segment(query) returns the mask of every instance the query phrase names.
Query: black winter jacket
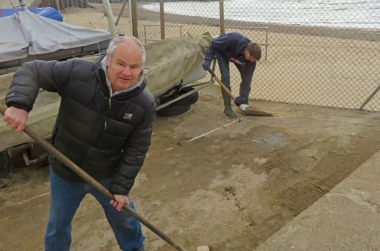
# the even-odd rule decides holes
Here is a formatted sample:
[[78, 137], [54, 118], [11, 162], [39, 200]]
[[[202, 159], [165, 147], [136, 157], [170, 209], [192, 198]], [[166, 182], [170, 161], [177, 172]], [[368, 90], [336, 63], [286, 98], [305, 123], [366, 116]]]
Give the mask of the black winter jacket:
[[215, 56], [216, 52], [220, 53], [226, 60], [236, 63], [241, 63], [245, 64], [244, 71], [242, 74], [242, 85], [250, 85], [252, 81], [253, 74], [255, 70], [256, 66], [256, 62], [251, 62], [246, 60], [244, 55], [244, 51], [247, 46], [251, 41], [245, 36], [236, 32], [232, 32], [221, 35], [217, 38], [211, 41], [211, 42], [205, 56], [205, 61], [211, 63]]
[[[140, 87], [110, 97], [110, 92], [107, 86], [105, 73], [101, 66], [101, 57], [94, 62], [82, 59], [74, 59], [63, 62], [51, 61], [36, 61], [25, 63], [15, 74], [6, 98], [7, 107], [11, 106], [23, 109], [29, 112], [32, 108], [40, 88], [53, 92], [57, 92], [61, 97], [60, 108], [52, 134], [52, 141], [54, 146], [67, 157], [96, 180], [114, 177], [109, 190], [114, 194], [128, 194], [134, 183], [136, 177], [142, 166], [151, 142], [151, 137], [156, 107], [154, 98], [146, 88], [145, 79]], [[80, 177], [53, 156], [48, 157], [52, 168], [62, 178], [72, 181], [83, 181]]]

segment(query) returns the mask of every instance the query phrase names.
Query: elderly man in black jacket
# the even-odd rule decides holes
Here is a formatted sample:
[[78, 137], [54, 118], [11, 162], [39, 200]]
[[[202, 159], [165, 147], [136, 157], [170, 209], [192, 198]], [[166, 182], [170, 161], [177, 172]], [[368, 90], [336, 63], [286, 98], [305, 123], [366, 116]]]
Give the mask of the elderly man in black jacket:
[[[242, 80], [240, 84], [239, 96], [235, 100], [235, 104], [240, 107], [243, 103], [248, 105], [248, 99], [251, 88], [252, 79], [256, 66], [256, 61], [261, 60], [261, 49], [259, 45], [250, 41], [246, 36], [236, 32], [230, 32], [222, 35], [213, 40], [210, 44], [205, 56], [205, 60], [202, 66], [206, 71], [210, 69], [211, 62], [216, 56], [221, 74], [221, 82], [231, 91], [230, 80], [230, 73], [229, 62], [233, 62], [240, 73]], [[228, 117], [236, 117], [235, 113], [232, 109], [230, 96], [222, 89], [222, 94], [225, 108], [224, 111]]]
[[137, 251], [144, 250], [143, 243], [144, 239], [139, 222], [121, 209], [124, 204], [134, 207], [128, 196], [136, 177], [142, 166], [150, 145], [156, 107], [155, 101], [152, 95], [146, 88], [146, 81], [143, 75], [143, 68], [145, 60], [145, 50], [140, 41], [133, 37], [117, 37], [112, 40], [108, 48], [106, 56], [100, 57], [94, 62], [82, 59], [74, 59], [63, 62], [51, 61], [36, 61], [25, 63], [15, 74], [6, 98], [7, 109], [4, 116], [4, 121], [17, 131], [22, 131], [25, 127], [29, 112], [32, 108], [40, 88], [57, 93], [61, 96], [61, 103], [52, 135], [52, 144], [60, 151], [91, 176], [105, 186], [113, 194], [115, 199], [111, 201], [97, 191], [85, 182], [81, 178], [53, 156], [49, 156], [51, 166], [50, 173], [51, 198], [49, 219], [45, 236], [45, 251], [69, 250], [71, 242], [71, 221], [84, 196], [89, 192], [97, 199], [103, 208], [108, 221], [122, 250], [127, 251]]

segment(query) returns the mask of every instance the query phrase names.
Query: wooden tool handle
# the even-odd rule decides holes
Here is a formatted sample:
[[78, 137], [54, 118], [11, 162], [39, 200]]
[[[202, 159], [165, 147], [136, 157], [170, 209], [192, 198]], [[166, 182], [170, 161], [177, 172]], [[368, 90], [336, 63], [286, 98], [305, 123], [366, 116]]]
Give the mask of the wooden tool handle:
[[235, 98], [228, 88], [227, 88], [215, 74], [210, 68], [208, 71], [212, 76], [214, 79], [215, 77], [215, 79], [228, 94], [231, 98], [231, 99], [235, 100]]
[[[26, 126], [24, 132], [37, 142], [41, 146], [51, 154], [55, 156], [59, 160], [91, 185], [104, 195], [111, 200], [114, 200], [114, 196], [102, 185], [85, 172], [73, 162], [64, 155], [59, 151], [52, 145], [44, 139], [33, 130]], [[187, 251], [172, 239], [147, 220], [132, 209], [128, 205], [124, 205], [123, 208], [126, 212], [134, 217], [164, 240], [169, 244], [175, 248], [180, 251]], [[7, 108], [0, 105], [0, 112], [3, 116]]]

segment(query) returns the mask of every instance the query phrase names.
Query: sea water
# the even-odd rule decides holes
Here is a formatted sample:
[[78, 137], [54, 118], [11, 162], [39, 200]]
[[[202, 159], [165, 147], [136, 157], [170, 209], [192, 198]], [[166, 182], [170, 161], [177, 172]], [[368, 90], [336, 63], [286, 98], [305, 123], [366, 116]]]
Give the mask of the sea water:
[[[226, 0], [224, 3], [224, 19], [257, 22], [286, 24], [308, 26], [320, 26], [335, 27], [380, 29], [380, 0]], [[165, 13], [202, 17], [213, 18], [219, 19], [219, 1], [202, 2], [194, 1], [189, 2], [165, 2], [164, 7]], [[158, 3], [144, 5], [144, 8], [154, 11], [159, 11]]]

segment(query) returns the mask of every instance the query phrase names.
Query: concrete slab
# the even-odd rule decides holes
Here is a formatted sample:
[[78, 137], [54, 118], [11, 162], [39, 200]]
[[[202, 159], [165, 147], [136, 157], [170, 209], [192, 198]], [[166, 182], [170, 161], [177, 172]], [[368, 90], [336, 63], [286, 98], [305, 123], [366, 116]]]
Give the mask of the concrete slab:
[[268, 239], [255, 250], [257, 251], [306, 250], [310, 251], [331, 250], [349, 250], [353, 251], [374, 250], [380, 250], [380, 171], [379, 167], [380, 159], [380, 152], [377, 152], [348, 177], [336, 186], [328, 193], [318, 200], [279, 231]]

